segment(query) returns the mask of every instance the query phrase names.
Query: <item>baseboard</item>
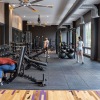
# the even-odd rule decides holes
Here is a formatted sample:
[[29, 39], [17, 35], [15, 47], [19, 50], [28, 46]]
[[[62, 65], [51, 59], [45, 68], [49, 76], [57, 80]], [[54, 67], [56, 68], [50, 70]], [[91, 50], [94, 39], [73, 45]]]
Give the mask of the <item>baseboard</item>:
[[90, 58], [90, 56], [85, 54], [82, 54], [85, 56], [89, 58]]
[[100, 62], [100, 59], [97, 60]]

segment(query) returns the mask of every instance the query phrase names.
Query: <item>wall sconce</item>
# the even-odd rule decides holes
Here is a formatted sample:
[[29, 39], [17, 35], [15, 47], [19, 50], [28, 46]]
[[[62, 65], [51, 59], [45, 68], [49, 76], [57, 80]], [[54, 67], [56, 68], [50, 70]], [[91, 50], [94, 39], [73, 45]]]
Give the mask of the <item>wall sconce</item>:
[[85, 17], [81, 16], [81, 24], [80, 22], [81, 25], [85, 24], [84, 18]]
[[66, 29], [68, 27], [64, 26], [60, 26], [59, 29]]

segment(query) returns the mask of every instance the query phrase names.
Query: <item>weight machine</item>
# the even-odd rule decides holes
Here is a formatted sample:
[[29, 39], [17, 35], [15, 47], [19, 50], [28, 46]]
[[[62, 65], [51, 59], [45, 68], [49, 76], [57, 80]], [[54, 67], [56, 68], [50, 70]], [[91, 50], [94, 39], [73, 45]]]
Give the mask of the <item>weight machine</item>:
[[30, 31], [26, 31], [25, 34], [25, 38], [26, 50], [28, 54], [29, 52], [29, 55], [32, 50], [32, 43], [33, 45], [32, 40], [32, 33]]
[[[46, 80], [43, 73], [43, 79], [42, 80], [38, 80], [32, 77], [33, 77], [25, 74], [25, 72], [24, 72], [24, 63], [23, 60], [24, 60], [24, 56], [27, 57], [25, 56], [25, 46], [22, 46], [21, 53], [20, 53], [20, 57], [19, 57], [18, 63], [16, 64], [16, 67], [15, 70], [12, 71], [8, 71], [6, 73], [10, 73], [10, 77], [5, 81], [7, 83], [12, 82], [17, 76], [27, 79], [30, 81], [34, 82], [35, 84], [38, 84], [39, 86], [45, 86], [46, 85]], [[36, 63], [39, 63], [39, 62], [36, 62]], [[35, 62], [35, 61], [34, 61]]]

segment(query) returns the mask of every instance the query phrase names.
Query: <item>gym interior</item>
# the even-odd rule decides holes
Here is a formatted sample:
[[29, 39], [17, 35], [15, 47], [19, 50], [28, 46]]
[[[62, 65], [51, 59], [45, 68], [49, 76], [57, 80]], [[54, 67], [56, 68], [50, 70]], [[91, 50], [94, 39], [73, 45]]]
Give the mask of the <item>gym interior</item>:
[[[14, 61], [15, 68], [12, 70], [8, 70], [4, 71], [4, 69], [0, 68], [0, 76], [2, 73], [2, 77], [0, 77], [0, 100], [100, 100], [100, 0], [0, 0], [0, 59], [8, 58]], [[81, 57], [79, 57], [79, 62], [77, 62], [77, 42], [80, 35], [84, 44], [82, 48], [83, 55], [84, 59], [84, 64], [82, 61]], [[48, 38], [49, 43], [48, 50], [44, 48], [44, 44], [45, 38]], [[5, 64], [0, 60], [0, 66], [7, 65], [11, 66], [9, 62]], [[6, 78], [4, 77], [6, 74]]]

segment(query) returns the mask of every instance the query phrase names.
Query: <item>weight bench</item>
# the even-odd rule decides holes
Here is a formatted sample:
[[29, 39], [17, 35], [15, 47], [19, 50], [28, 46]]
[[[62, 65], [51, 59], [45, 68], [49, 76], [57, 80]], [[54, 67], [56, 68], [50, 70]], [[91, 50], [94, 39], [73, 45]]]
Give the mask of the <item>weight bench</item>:
[[24, 70], [24, 66], [23, 61], [25, 53], [25, 46], [22, 46], [22, 47], [19, 59], [18, 64], [17, 62], [15, 70], [12, 71], [10, 70], [5, 73], [10, 73], [10, 77], [4, 82], [7, 82], [8, 83], [13, 81], [17, 76], [28, 79], [30, 81], [34, 82], [34, 83], [39, 85], [40, 86], [45, 86], [46, 85], [45, 81], [46, 83], [46, 79], [44, 77], [44, 73], [43, 76], [43, 80], [38, 80], [34, 78], [31, 77], [33, 76], [25, 75]]
[[[44, 50], [34, 55], [28, 56], [26, 55], [24, 56], [24, 58], [27, 64], [27, 66], [25, 67], [25, 70], [28, 70], [32, 66], [32, 67], [35, 67], [36, 69], [38, 69], [38, 70], [44, 70], [45, 67], [42, 67], [40, 66], [41, 64], [42, 66], [47, 66], [47, 62], [46, 63], [45, 62], [40, 61], [40, 59], [38, 60], [35, 59], [35, 57], [37, 57], [42, 54], [45, 53], [45, 49], [43, 49]], [[46, 61], [47, 61], [47, 60]]]

